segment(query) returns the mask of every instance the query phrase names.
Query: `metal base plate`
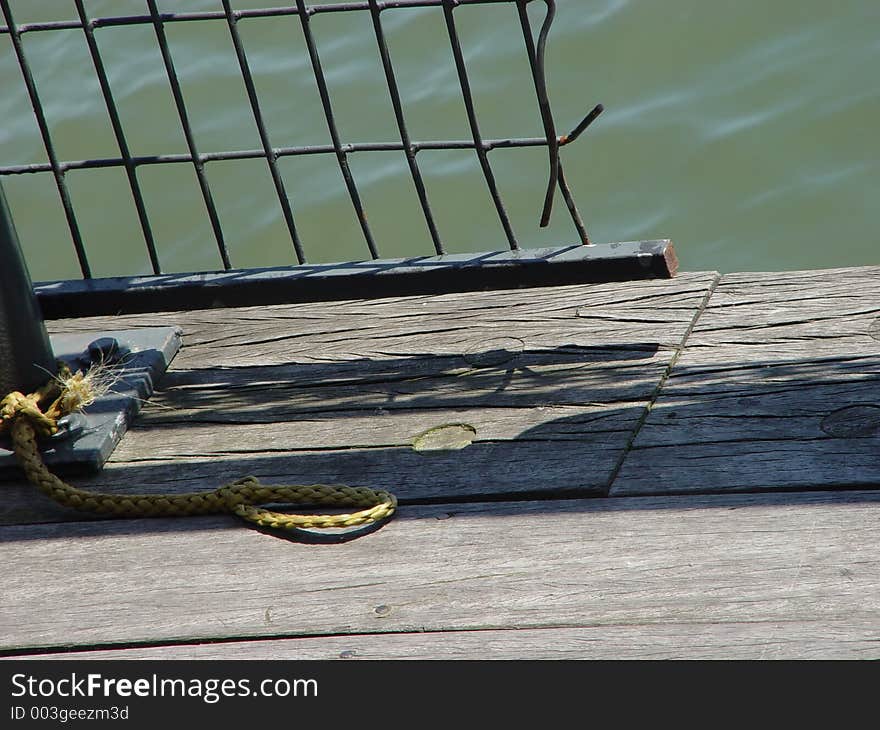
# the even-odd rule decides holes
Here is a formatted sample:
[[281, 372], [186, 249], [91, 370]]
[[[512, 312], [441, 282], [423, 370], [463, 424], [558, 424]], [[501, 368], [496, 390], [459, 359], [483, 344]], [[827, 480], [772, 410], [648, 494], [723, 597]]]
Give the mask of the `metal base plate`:
[[[172, 326], [142, 329], [54, 335], [50, 339], [56, 359], [64, 361], [72, 371], [87, 370], [95, 360], [109, 361], [115, 381], [108, 393], [98, 399], [82, 413], [71, 416], [60, 434], [41, 441], [41, 451], [46, 464], [59, 473], [82, 473], [99, 471], [114, 450], [143, 403], [152, 395], [154, 383], [162, 376], [181, 346], [180, 331]], [[4, 434], [0, 440], [0, 479], [21, 479], [21, 472], [12, 453], [8, 435]], [[116, 347], [109, 347], [114, 339]]]

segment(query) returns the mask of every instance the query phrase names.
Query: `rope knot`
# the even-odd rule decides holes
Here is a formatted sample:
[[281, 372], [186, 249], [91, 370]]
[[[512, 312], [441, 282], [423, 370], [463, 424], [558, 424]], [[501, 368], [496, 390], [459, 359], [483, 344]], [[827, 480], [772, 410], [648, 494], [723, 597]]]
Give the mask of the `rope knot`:
[[58, 429], [57, 420], [41, 410], [39, 404], [43, 394], [38, 391], [29, 395], [25, 395], [17, 390], [6, 395], [0, 402], [0, 431], [9, 427], [16, 418], [23, 417], [29, 421], [38, 435], [43, 436], [48, 436], [56, 433]]

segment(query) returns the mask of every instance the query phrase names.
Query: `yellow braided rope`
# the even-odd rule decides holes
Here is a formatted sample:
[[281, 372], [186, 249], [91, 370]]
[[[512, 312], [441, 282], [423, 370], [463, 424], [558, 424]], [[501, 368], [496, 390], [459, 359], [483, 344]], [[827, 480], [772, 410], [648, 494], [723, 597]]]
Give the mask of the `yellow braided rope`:
[[[48, 470], [40, 455], [36, 435], [50, 435], [58, 431], [57, 421], [73, 403], [63, 385], [52, 382], [28, 396], [14, 391], [0, 400], [0, 431], [9, 430], [16, 456], [28, 480], [43, 493], [61, 505], [90, 513], [123, 517], [164, 517], [231, 513], [265, 528], [284, 530], [299, 528], [339, 528], [370, 524], [390, 517], [396, 509], [397, 500], [390, 492], [362, 487], [323, 485], [262, 485], [255, 477], [247, 476], [213, 491], [181, 494], [125, 495], [90, 492], [67, 484]], [[256, 506], [268, 503], [299, 504], [364, 508], [351, 514], [325, 515], [304, 515], [275, 512]], [[54, 398], [44, 410], [40, 405]], [[74, 378], [83, 379], [79, 372]]]

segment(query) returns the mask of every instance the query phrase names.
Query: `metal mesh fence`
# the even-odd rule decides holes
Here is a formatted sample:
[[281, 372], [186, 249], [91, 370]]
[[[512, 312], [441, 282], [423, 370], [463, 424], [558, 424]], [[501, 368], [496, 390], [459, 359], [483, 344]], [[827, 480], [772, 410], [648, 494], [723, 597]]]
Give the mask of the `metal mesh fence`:
[[[381, 258], [381, 247], [372, 232], [360, 190], [349, 165], [349, 157], [359, 152], [403, 152], [428, 233], [437, 254], [446, 253], [417, 157], [424, 150], [473, 150], [510, 250], [521, 247], [500, 192], [490, 157], [492, 150], [508, 148], [547, 147], [549, 171], [540, 225], [548, 224], [555, 196], [560, 194], [582, 244], [591, 243], [567, 182], [560, 159], [560, 148], [574, 141], [603, 110], [596, 105], [570, 133], [559, 136], [549, 102], [545, 73], [545, 46], [556, 11], [554, 0], [370, 0], [312, 5], [300, 0], [288, 6], [236, 11], [228, 0], [222, 0], [222, 10], [191, 12], [161, 12], [155, 0], [146, 0], [146, 11], [136, 15], [89, 17], [83, 0], [73, 0], [77, 19], [16, 24], [9, 0], [0, 0], [4, 25], [0, 26], [0, 37], [9, 37], [48, 160], [44, 163], [0, 165], [0, 176], [51, 172], [83, 279], [92, 278], [92, 270], [65, 175], [68, 171], [107, 168], [124, 168], [153, 275], [163, 274], [150, 213], [137, 175], [143, 166], [191, 164], [224, 270], [234, 268], [205, 166], [215, 161], [264, 158], [288, 234], [296, 264], [308, 261], [297, 223], [295, 201], [287, 189], [278, 162], [281, 157], [308, 155], [334, 155], [370, 259]], [[226, 24], [260, 142], [259, 148], [200, 152], [166, 33], [169, 24], [220, 20]], [[492, 139], [483, 137], [459, 32], [468, 5], [507, 5], [517, 16], [545, 136]], [[387, 9], [441, 8], [470, 132], [468, 139], [412, 139], [381, 14]], [[88, 50], [119, 153], [114, 157], [60, 160], [23, 38], [27, 35], [59, 30], [80, 30]], [[299, 23], [331, 143], [280, 147], [272, 143], [239, 24], [247, 19], [295, 16]], [[322, 61], [321, 49], [312, 28], [312, 19], [322, 13], [368, 13], [400, 141], [386, 142], [350, 142], [341, 137]], [[143, 155], [132, 154], [96, 35], [125, 26], [152, 27], [186, 145], [186, 153]], [[527, 9], [533, 1], [545, 7], [544, 19], [535, 33]]]

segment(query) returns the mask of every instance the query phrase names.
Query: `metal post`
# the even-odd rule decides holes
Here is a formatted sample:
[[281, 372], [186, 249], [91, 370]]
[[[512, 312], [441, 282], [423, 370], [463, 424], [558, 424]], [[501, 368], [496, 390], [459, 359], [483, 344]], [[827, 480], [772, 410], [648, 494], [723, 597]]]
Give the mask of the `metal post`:
[[30, 392], [44, 383], [56, 371], [55, 360], [14, 227], [3, 190], [0, 185], [0, 398], [12, 391]]

